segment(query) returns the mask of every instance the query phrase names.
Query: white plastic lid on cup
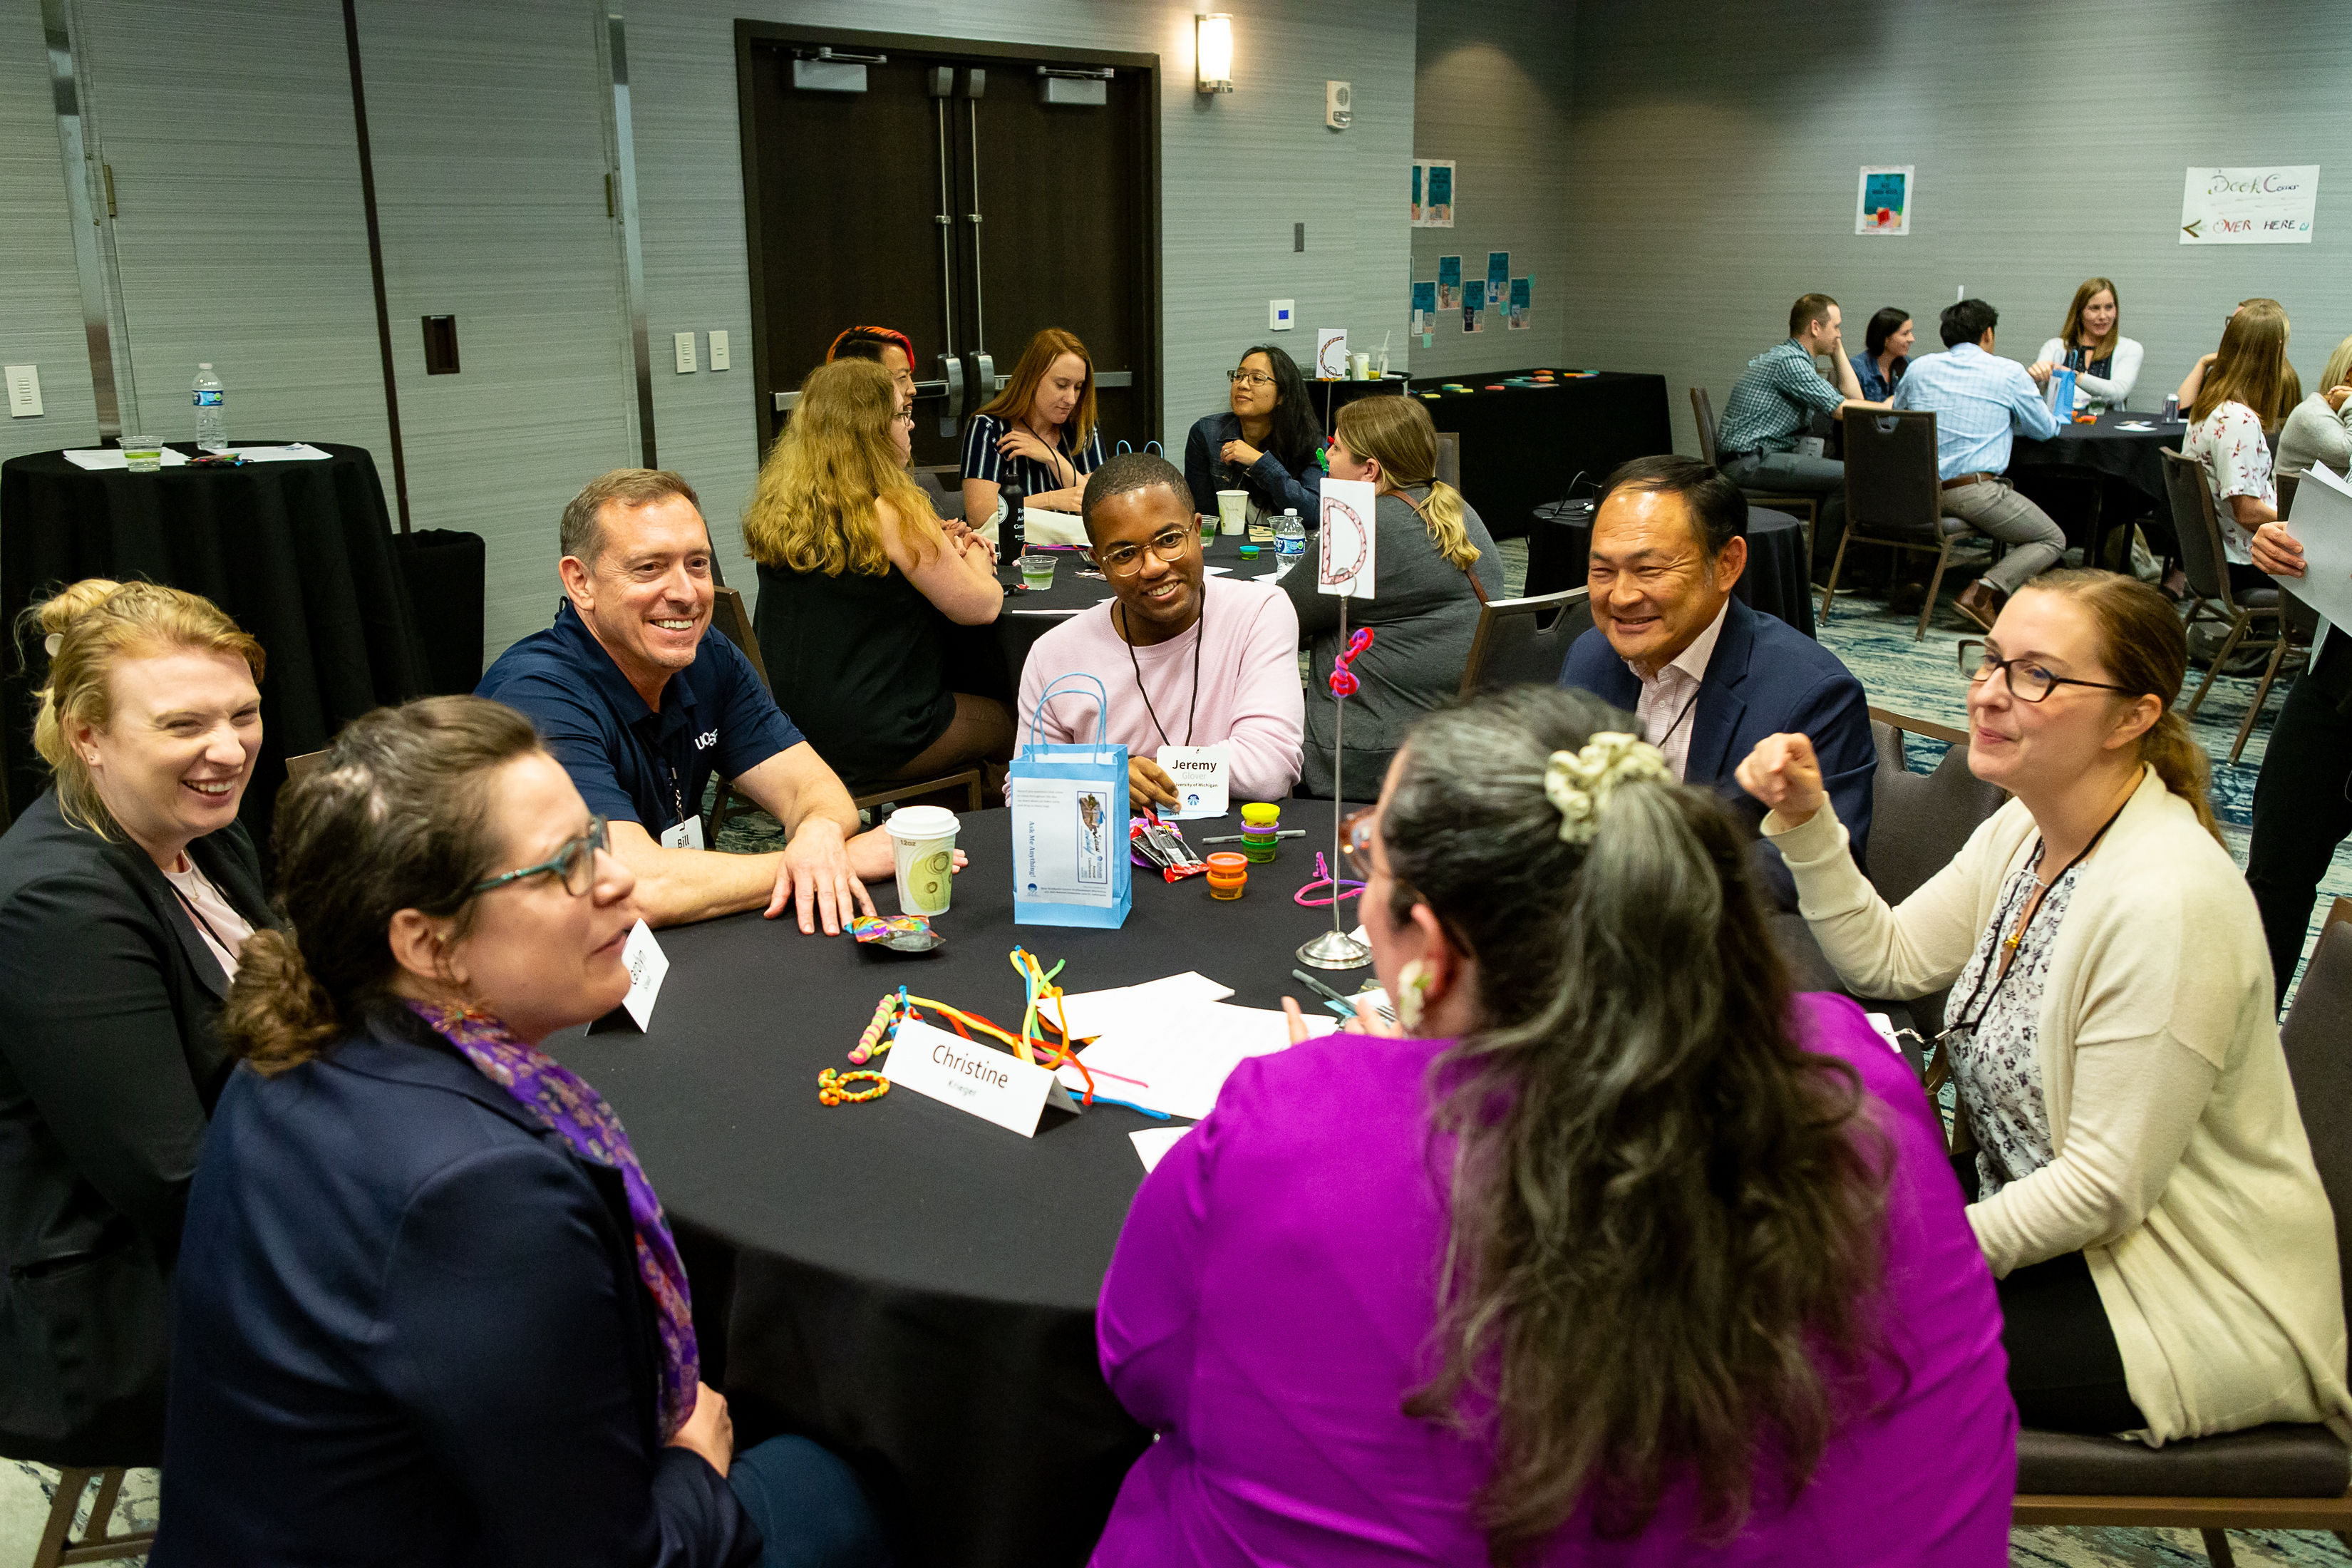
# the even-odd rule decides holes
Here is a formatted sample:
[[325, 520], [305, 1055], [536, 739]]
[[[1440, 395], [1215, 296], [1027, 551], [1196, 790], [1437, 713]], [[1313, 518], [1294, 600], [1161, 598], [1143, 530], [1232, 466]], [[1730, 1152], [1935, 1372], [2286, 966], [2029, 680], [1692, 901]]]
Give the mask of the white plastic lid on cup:
[[928, 840], [955, 836], [960, 821], [955, 813], [943, 807], [934, 806], [908, 806], [896, 811], [887, 819], [886, 826], [893, 838], [910, 840]]

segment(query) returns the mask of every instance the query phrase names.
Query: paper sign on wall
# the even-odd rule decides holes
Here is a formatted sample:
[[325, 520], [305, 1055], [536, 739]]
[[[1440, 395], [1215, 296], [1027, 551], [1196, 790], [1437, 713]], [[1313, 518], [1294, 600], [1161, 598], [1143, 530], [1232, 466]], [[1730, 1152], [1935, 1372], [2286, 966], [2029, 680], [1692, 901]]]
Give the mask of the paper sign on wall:
[[1509, 253], [1506, 251], [1488, 252], [1484, 304], [1486, 309], [1502, 309], [1506, 303], [1509, 282]]
[[1437, 309], [1450, 310], [1460, 307], [1462, 300], [1462, 258], [1458, 256], [1441, 256], [1438, 259], [1438, 273], [1436, 283]]
[[1412, 284], [1412, 331], [1417, 333], [1433, 330], [1433, 319], [1438, 309], [1436, 282], [1419, 279]]
[[1034, 1137], [1044, 1108], [1048, 1102], [1073, 1111], [1079, 1108], [1064, 1093], [1051, 1070], [985, 1045], [977, 1044], [916, 1019], [900, 1022], [883, 1068], [893, 1088], [905, 1088], [1028, 1137]]
[[1318, 329], [1318, 346], [1316, 361], [1317, 376], [1325, 379], [1345, 379], [1349, 374], [1346, 329]]
[[2186, 170], [2180, 245], [2310, 243], [2312, 237], [2320, 170], [2318, 165], [2238, 167], [2195, 166]]
[[1909, 235], [1914, 180], [1914, 166], [1863, 166], [1860, 170], [1855, 233], [1901, 237]]
[[1531, 304], [1532, 277], [1511, 279], [1509, 298], [1507, 314], [1507, 326], [1508, 330], [1518, 331], [1528, 330]]
[[1375, 583], [1375, 489], [1371, 481], [1324, 479], [1320, 482], [1320, 528], [1318, 589], [1319, 593], [1347, 597], [1373, 598]]
[[1423, 203], [1419, 226], [1454, 227], [1454, 215], [1455, 163], [1451, 160], [1427, 160]]

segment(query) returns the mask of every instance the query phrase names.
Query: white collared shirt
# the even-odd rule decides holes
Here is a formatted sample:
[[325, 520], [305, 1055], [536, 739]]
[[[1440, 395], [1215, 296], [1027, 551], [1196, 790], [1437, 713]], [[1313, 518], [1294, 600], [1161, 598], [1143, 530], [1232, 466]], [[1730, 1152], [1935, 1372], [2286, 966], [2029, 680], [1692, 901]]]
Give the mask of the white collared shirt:
[[1727, 616], [1728, 598], [1711, 622], [1677, 657], [1660, 668], [1654, 677], [1645, 677], [1628, 661], [1627, 667], [1635, 676], [1642, 688], [1635, 710], [1645, 737], [1659, 749], [1677, 782], [1685, 779], [1697, 695]]

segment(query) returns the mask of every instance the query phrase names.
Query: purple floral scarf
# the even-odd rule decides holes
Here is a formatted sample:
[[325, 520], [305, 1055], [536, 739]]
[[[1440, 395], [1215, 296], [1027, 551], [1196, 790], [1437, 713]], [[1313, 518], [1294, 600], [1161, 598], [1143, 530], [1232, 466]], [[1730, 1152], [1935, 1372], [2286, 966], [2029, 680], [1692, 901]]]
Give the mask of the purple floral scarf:
[[583, 1158], [620, 1171], [633, 1226], [638, 1274], [656, 1306], [663, 1358], [660, 1415], [660, 1439], [667, 1444], [691, 1415], [698, 1395], [698, 1351], [692, 1321], [689, 1283], [662, 1208], [618, 1119], [599, 1093], [559, 1063], [514, 1036], [498, 1019], [476, 1010], [410, 1001], [407, 1005], [488, 1078], [524, 1105]]

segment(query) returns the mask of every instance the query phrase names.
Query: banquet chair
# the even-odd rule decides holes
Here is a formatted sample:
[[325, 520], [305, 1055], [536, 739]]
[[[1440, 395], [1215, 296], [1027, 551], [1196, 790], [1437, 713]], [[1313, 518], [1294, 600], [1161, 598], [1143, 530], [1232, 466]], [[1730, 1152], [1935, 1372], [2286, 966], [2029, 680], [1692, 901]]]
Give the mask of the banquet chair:
[[[2188, 1527], [2198, 1530], [2215, 1568], [2234, 1568], [2228, 1529], [2326, 1530], [2352, 1547], [2352, 1454], [2325, 1426], [2276, 1423], [2221, 1436], [2177, 1441], [2156, 1449], [2116, 1437], [2022, 1430], [2019, 1444], [2019, 1481], [2012, 1519], [2020, 1526]], [[2340, 1262], [2352, 1262], [2352, 930], [2350, 921], [2325, 926], [2280, 1035], [2319, 1176], [2335, 1214]]]
[[[713, 624], [743, 653], [764, 690], [772, 690], [757, 635], [740, 589], [720, 585], [714, 587]], [[717, 781], [709, 821], [709, 847], [716, 847], [719, 833], [730, 816], [754, 807], [722, 777]]]
[[[1873, 821], [1864, 868], [1866, 878], [1889, 906], [1899, 905], [1953, 859], [1979, 826], [2000, 808], [2009, 796], [1998, 786], [1977, 779], [1968, 767], [1969, 738], [1964, 731], [1873, 706], [1868, 711], [1877, 759], [1873, 784]], [[1944, 1014], [1948, 988], [1911, 999], [1906, 1005], [1923, 1037], [1932, 1042]], [[1924, 773], [1912, 771], [1905, 746], [1906, 734], [1945, 743], [1947, 749], [1934, 767]], [[1933, 1074], [1940, 1068], [1931, 1052], [1925, 1066]]]
[[[2269, 658], [2230, 752], [2230, 762], [2236, 764], [2285, 656], [2297, 645], [2283, 590], [2273, 585], [2239, 592], [2231, 585], [2218, 510], [2202, 463], [2168, 448], [2160, 453], [2184, 571], [2190, 594], [2183, 628], [2192, 630], [2202, 617], [2228, 625], [2229, 631], [2184, 712], [2192, 719], [2234, 651], [2268, 651]], [[2252, 635], [2263, 621], [2276, 629], [2268, 638]]]
[[286, 781], [290, 784], [304, 779], [322, 766], [329, 753], [323, 750], [289, 756], [285, 759]]
[[[63, 1467], [43, 1531], [36, 1545], [31, 1568], [64, 1568], [68, 1565], [143, 1559], [155, 1539], [153, 1529], [115, 1533], [111, 1529], [112, 1517], [126, 1471], [123, 1468], [85, 1468]], [[99, 1484], [88, 1528], [79, 1541], [71, 1537], [79, 1508], [93, 1479]]]
[[1460, 437], [1457, 432], [1440, 432], [1435, 434], [1436, 445], [1434, 478], [1459, 491], [1461, 482], [1460, 450]]
[[1556, 684], [1570, 646], [1593, 625], [1589, 587], [1580, 586], [1538, 596], [1495, 600], [1483, 604], [1457, 694], [1460, 698], [1513, 684]]
[[[1818, 498], [1810, 494], [1788, 494], [1760, 489], [1743, 489], [1742, 493], [1749, 504], [1801, 513], [1805, 522], [1807, 572], [1811, 570], [1811, 553], [1818, 518]], [[1711, 466], [1721, 466], [1718, 452], [1718, 426], [1708, 389], [1694, 384], [1688, 391], [1705, 461]]]
[[1860, 543], [1937, 556], [1914, 640], [1922, 640], [1936, 607], [1941, 582], [1956, 542], [1974, 535], [1963, 521], [1941, 515], [1935, 414], [1930, 411], [1876, 412], [1851, 409], [1844, 420], [1845, 521], [1822, 600], [1820, 619], [1827, 621], [1848, 545]]
[[963, 520], [964, 514], [959, 464], [919, 466], [910, 470], [919, 486], [930, 500], [937, 514], [943, 520]]

